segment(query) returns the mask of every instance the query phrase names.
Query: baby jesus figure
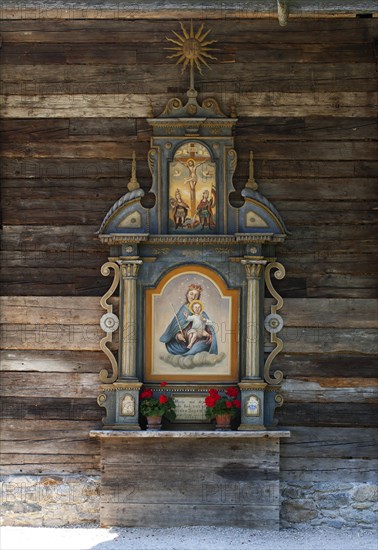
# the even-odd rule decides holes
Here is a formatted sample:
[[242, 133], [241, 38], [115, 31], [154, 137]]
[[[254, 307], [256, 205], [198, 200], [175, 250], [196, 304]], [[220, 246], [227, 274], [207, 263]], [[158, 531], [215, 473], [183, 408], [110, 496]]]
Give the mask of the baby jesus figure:
[[188, 315], [187, 311], [184, 310], [183, 313], [187, 321], [191, 322], [192, 325], [187, 334], [189, 340], [187, 348], [191, 349], [195, 342], [200, 339], [209, 337], [209, 333], [205, 329], [206, 325], [212, 325], [213, 322], [201, 315], [203, 310], [202, 302], [198, 300], [193, 300], [189, 306], [189, 309], [192, 311], [193, 315]]

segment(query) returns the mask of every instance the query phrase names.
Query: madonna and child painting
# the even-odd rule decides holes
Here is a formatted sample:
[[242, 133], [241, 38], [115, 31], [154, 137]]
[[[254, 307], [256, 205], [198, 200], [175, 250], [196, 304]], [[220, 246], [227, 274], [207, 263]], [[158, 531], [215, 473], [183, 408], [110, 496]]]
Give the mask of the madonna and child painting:
[[162, 280], [156, 289], [148, 289], [146, 294], [147, 328], [147, 373], [151, 374], [151, 379], [171, 376], [175, 378], [191, 376], [196, 379], [221, 379], [230, 380], [234, 370], [232, 366], [236, 361], [238, 333], [237, 320], [237, 291], [228, 289], [221, 278], [209, 269], [198, 266], [194, 268], [177, 268]]

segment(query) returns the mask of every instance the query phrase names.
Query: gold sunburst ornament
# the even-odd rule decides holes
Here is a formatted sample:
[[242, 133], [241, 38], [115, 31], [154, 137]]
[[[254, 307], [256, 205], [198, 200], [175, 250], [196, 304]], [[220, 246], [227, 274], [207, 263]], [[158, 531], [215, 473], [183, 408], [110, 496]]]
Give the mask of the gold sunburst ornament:
[[178, 58], [175, 65], [183, 63], [182, 74], [188, 65], [190, 68], [190, 88], [194, 90], [194, 68], [196, 67], [201, 75], [203, 74], [201, 64], [209, 68], [207, 59], [215, 60], [218, 59], [209, 53], [215, 49], [209, 46], [218, 40], [205, 40], [212, 29], [204, 31], [204, 24], [202, 24], [198, 30], [194, 32], [193, 22], [191, 22], [189, 32], [185, 27], [183, 23], [180, 22], [182, 34], [172, 31], [176, 38], [165, 37], [167, 40], [176, 45], [166, 49], [176, 52], [166, 57], [171, 59]]

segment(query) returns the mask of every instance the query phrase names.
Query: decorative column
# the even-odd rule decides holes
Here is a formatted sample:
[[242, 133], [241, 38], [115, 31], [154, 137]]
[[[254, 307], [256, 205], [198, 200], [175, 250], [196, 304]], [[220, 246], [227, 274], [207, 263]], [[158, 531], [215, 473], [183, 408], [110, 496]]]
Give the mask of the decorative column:
[[[100, 393], [97, 399], [98, 404], [106, 409], [106, 415], [103, 419], [103, 423], [106, 428], [125, 430], [140, 430], [138, 421], [139, 415], [139, 392], [142, 385], [138, 380], [136, 374], [136, 322], [137, 318], [136, 303], [136, 283], [139, 267], [143, 262], [138, 257], [114, 259], [103, 266], [102, 273], [106, 276], [109, 272], [109, 268], [113, 268], [115, 272], [115, 278], [112, 286], [101, 300], [101, 306], [108, 311], [101, 319], [101, 326], [108, 335], [101, 341], [100, 346], [109, 358], [113, 368], [111, 377], [105, 368], [100, 374], [100, 379], [103, 383], [100, 388]], [[118, 327], [118, 319], [112, 312], [112, 305], [106, 301], [113, 293], [119, 281], [120, 286], [119, 329], [120, 339], [118, 357], [118, 363], [110, 350], [106, 347], [106, 343], [112, 342], [112, 334]]]
[[124, 380], [136, 380], [136, 340], [137, 336], [136, 331], [137, 316], [136, 301], [136, 284], [139, 268], [143, 262], [139, 259], [134, 259], [128, 258], [119, 261], [121, 271], [120, 294], [120, 312], [121, 328], [120, 332], [121, 336], [120, 344], [119, 348], [120, 378]]
[[260, 342], [262, 336], [260, 329], [261, 325], [262, 305], [261, 293], [262, 291], [263, 269], [267, 262], [266, 260], [243, 259], [241, 263], [245, 265], [248, 286], [247, 291], [247, 312], [246, 319], [247, 327], [246, 350], [246, 361], [243, 379], [262, 379], [260, 369], [262, 353]]
[[261, 371], [263, 363], [263, 346], [261, 326], [261, 317], [263, 313], [262, 285], [264, 269], [267, 261], [262, 259], [244, 259], [242, 262], [246, 269], [247, 283], [247, 308], [246, 317], [247, 329], [245, 363], [244, 375], [239, 385], [241, 396], [241, 424], [238, 430], [265, 430], [264, 413], [265, 389], [267, 385], [262, 378]]

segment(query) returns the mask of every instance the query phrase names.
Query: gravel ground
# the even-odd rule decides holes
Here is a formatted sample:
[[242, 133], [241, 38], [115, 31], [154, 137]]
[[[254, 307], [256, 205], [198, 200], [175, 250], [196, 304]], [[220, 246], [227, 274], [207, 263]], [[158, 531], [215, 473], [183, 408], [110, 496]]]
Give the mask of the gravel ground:
[[378, 532], [362, 530], [311, 528], [300, 530], [283, 530], [279, 532], [261, 531], [237, 528], [193, 527], [159, 529], [125, 528], [111, 528], [107, 529], [90, 527], [66, 528], [5, 527], [1, 529], [0, 550], [125, 550], [129, 549], [140, 550], [213, 550], [239, 549], [271, 550], [378, 550]]

